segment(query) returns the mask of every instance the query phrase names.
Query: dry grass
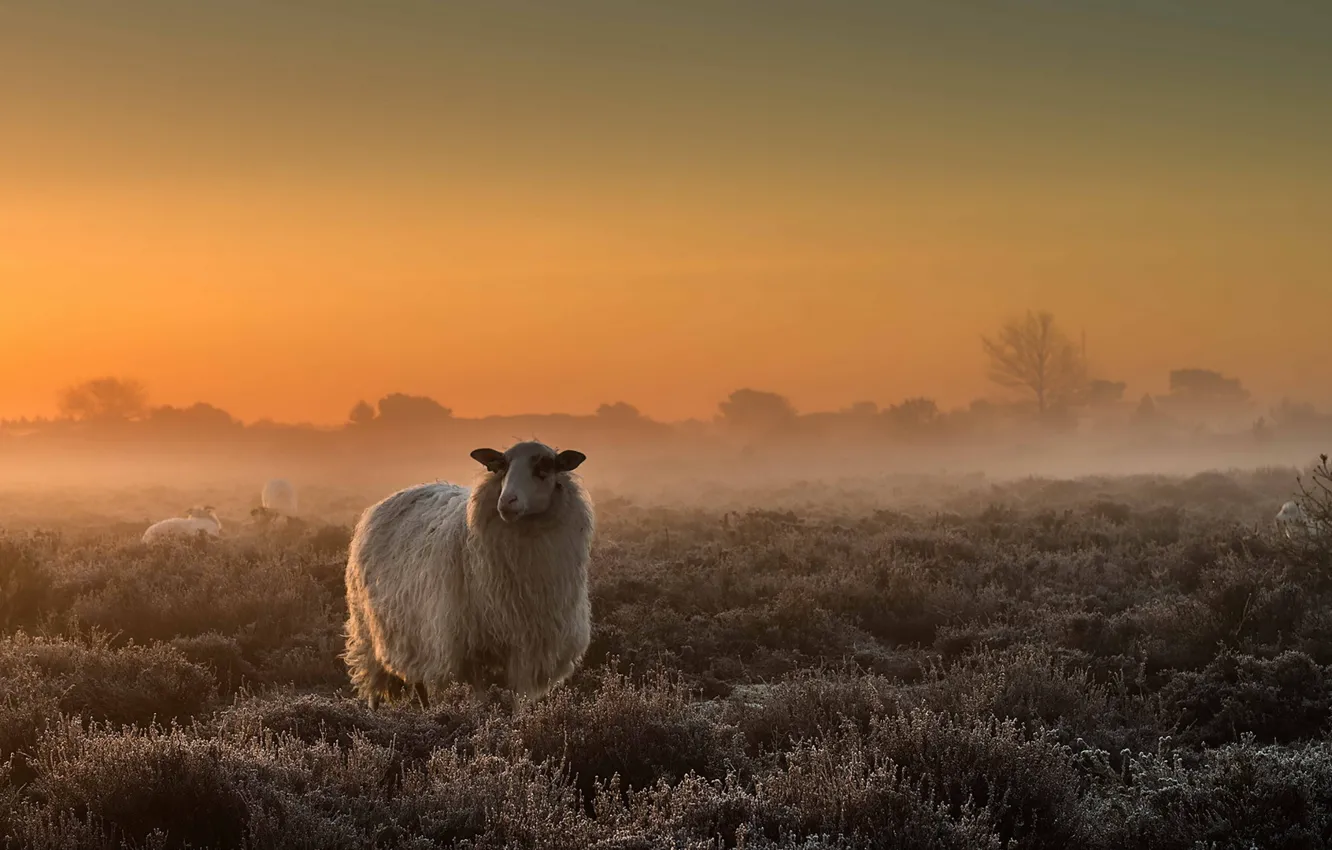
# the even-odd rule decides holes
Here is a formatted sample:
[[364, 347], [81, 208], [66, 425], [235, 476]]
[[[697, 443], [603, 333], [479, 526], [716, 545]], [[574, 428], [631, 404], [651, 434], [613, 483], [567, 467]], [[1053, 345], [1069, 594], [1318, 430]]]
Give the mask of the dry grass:
[[998, 487], [922, 486], [918, 500], [813, 488], [769, 494], [762, 509], [656, 508], [603, 498], [593, 570], [594, 639], [586, 664], [564, 688], [513, 716], [468, 702], [460, 688], [439, 695], [428, 715], [408, 703], [372, 712], [350, 699], [340, 661], [346, 527], [314, 525], [298, 534], [145, 547], [121, 517], [95, 521], [69, 501], [28, 507], [27, 530], [0, 537], [0, 825], [8, 847], [803, 847], [1318, 847], [1332, 844], [1332, 752], [1325, 740], [1332, 711], [1332, 588], [1327, 544], [1285, 546], [1268, 528], [1294, 477], [1268, 471], [1174, 479], [1031, 480]]

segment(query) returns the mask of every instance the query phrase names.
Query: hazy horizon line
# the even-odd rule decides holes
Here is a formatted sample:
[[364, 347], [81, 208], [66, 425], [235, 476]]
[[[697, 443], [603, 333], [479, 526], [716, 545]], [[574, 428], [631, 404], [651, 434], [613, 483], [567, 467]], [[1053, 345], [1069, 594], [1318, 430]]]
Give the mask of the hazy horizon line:
[[[0, 426], [70, 423], [103, 424], [110, 422], [142, 422], [153, 411], [169, 410], [183, 412], [202, 407], [225, 414], [236, 424], [244, 426], [269, 425], [333, 430], [355, 424], [349, 414], [364, 398], [350, 406], [341, 420], [281, 419], [268, 415], [251, 418], [242, 417], [213, 402], [201, 399], [187, 404], [160, 403], [147, 405], [143, 416], [104, 419], [42, 414], [0, 417]], [[440, 419], [467, 422], [540, 418], [593, 419], [601, 417], [601, 408], [616, 408], [623, 405], [633, 409], [634, 416], [620, 421], [638, 420], [661, 425], [712, 424], [724, 417], [718, 408], [731, 396], [716, 401], [711, 415], [676, 418], [656, 418], [631, 402], [620, 400], [605, 402], [586, 412], [557, 410], [508, 413], [460, 414], [434, 397], [424, 394], [391, 392], [369, 405], [375, 412], [375, 421], [379, 421], [378, 401], [391, 396], [404, 396], [414, 399], [427, 399], [445, 409], [448, 414], [437, 414]], [[857, 405], [873, 405], [875, 415], [887, 412], [913, 401], [931, 402], [940, 415], [968, 413], [978, 405], [987, 405], [998, 411], [1035, 414], [1035, 400], [1023, 398], [1006, 398], [1001, 395], [983, 395], [974, 397], [962, 404], [944, 405], [934, 396], [921, 394], [904, 397], [890, 403], [881, 403], [872, 399], [856, 399], [836, 408], [799, 409], [785, 393], [742, 386], [733, 392], [751, 391], [785, 399], [795, 417], [853, 415]], [[1259, 396], [1251, 391], [1247, 401], [1239, 403], [1242, 408], [1257, 415], [1267, 414], [1284, 405], [1309, 408], [1320, 415], [1326, 411], [1316, 402], [1285, 395], [1278, 397]], [[1147, 397], [1156, 402], [1170, 398], [1171, 393], [1144, 393], [1140, 396], [1126, 393], [1120, 399], [1097, 406], [1071, 405], [1069, 411], [1131, 409]]]

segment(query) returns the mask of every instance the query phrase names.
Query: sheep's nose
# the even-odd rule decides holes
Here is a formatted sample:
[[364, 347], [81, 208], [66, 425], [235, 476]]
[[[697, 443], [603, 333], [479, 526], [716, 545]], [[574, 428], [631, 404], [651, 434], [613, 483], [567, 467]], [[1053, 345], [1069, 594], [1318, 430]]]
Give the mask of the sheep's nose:
[[518, 496], [515, 494], [509, 494], [501, 498], [501, 506], [506, 507], [510, 507], [516, 505], [518, 501]]

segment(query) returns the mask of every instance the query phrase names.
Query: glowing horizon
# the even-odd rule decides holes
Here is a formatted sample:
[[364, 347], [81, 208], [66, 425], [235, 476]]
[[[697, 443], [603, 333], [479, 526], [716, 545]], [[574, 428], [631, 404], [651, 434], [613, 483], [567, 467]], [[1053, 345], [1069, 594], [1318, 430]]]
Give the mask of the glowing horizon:
[[0, 7], [0, 329], [0, 418], [52, 414], [60, 387], [107, 373], [144, 381], [154, 404], [212, 403], [243, 419], [340, 423], [355, 401], [401, 392], [433, 396], [460, 416], [591, 411], [602, 402], [627, 401], [658, 420], [710, 417], [721, 398], [743, 386], [783, 393], [805, 412], [926, 395], [948, 408], [991, 393], [977, 339], [1013, 313], [1048, 308], [1071, 336], [1085, 330], [1097, 374], [1129, 383], [1128, 396], [1163, 392], [1170, 368], [1206, 367], [1240, 378], [1256, 396], [1332, 404], [1326, 365], [1332, 199], [1331, 12], [1220, 2], [1187, 14], [1140, 4], [1074, 9], [1043, 2], [1008, 11], [862, 2], [733, 4], [513, 4], [476, 9], [415, 2], [191, 5], [145, 0], [109, 7], [83, 1]]

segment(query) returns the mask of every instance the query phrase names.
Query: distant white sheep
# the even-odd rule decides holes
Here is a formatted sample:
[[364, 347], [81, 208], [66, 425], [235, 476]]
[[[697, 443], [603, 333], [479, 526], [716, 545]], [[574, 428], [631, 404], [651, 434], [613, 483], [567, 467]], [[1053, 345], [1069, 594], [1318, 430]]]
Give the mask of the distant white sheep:
[[396, 697], [409, 682], [424, 706], [428, 706], [427, 685], [458, 681], [469, 685], [477, 697], [494, 684], [526, 697], [539, 697], [570, 675], [587, 650], [590, 632], [587, 567], [594, 530], [594, 513], [590, 498], [571, 474], [586, 458], [577, 451], [558, 452], [539, 442], [523, 442], [506, 450], [478, 449], [470, 455], [488, 470], [474, 489], [440, 482], [403, 489], [366, 510], [355, 528], [346, 571], [346, 593], [349, 612], [345, 659], [355, 691], [375, 708], [383, 697]]
[[1319, 520], [1309, 518], [1303, 507], [1297, 502], [1292, 500], [1283, 504], [1275, 519], [1276, 527], [1284, 533], [1287, 538], [1292, 538], [1297, 534], [1306, 534], [1312, 536], [1319, 536], [1327, 531], [1325, 523]]
[[293, 485], [287, 479], [271, 479], [265, 483], [261, 493], [261, 505], [265, 509], [287, 517], [292, 517], [298, 515], [296, 493]]
[[142, 541], [148, 543], [172, 537], [191, 537], [201, 533], [216, 537], [221, 536], [221, 524], [214, 510], [211, 506], [189, 508], [184, 516], [168, 518], [151, 525], [143, 534]]

